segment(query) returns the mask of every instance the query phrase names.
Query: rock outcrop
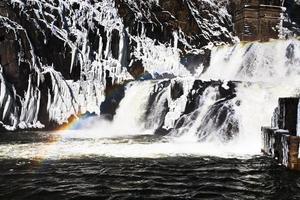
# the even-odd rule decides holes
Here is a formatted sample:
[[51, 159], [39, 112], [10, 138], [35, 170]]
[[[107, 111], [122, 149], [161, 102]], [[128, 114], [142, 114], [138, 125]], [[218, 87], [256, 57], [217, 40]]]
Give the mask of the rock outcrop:
[[[158, 77], [171, 77], [190, 74], [201, 60], [196, 58], [202, 55], [198, 49], [210, 43], [218, 44], [229, 43], [233, 42], [231, 16], [227, 13], [227, 1], [159, 1], [128, 1], [124, 0], [104, 1], [85, 0], [80, 2], [63, 0], [19, 1], [10, 1], [6, 0], [0, 2], [0, 33], [1, 95], [1, 123], [8, 129], [26, 128], [54, 127], [68, 120], [69, 116], [87, 112], [100, 114], [100, 106], [110, 89], [114, 90], [116, 84], [122, 84], [124, 80], [137, 79], [146, 79]], [[191, 68], [189, 61], [193, 64]]]

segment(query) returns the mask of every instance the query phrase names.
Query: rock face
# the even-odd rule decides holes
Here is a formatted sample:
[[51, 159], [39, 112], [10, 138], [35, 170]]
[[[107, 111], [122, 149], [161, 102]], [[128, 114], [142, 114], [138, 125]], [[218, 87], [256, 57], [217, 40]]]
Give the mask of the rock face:
[[[235, 90], [237, 83], [233, 82], [224, 83], [220, 81], [213, 81], [205, 82], [207, 81], [195, 80], [191, 90], [187, 96], [187, 100], [184, 112], [184, 114], [176, 121], [175, 125], [176, 129], [174, 131], [182, 134], [187, 133], [191, 129], [199, 136], [199, 140], [205, 140], [210, 137], [216, 137], [223, 141], [227, 141], [237, 135], [239, 131], [239, 126], [238, 121], [236, 115], [236, 109], [239, 105], [238, 100], [234, 97], [236, 97]], [[194, 127], [195, 123], [194, 120], [203, 117], [197, 127]], [[212, 99], [216, 100], [210, 106], [208, 101]], [[205, 112], [204, 116], [202, 112]]]
[[[26, 128], [53, 127], [67, 121], [70, 116], [87, 112], [100, 114], [100, 106], [105, 98], [105, 94], [109, 94], [126, 80], [168, 77], [174, 77], [180, 75], [188, 75], [195, 72], [194, 68], [202, 61], [196, 58], [203, 53], [196, 50], [211, 42], [215, 44], [232, 43], [232, 24], [226, 1], [184, 1], [180, 0], [172, 1], [129, 1], [125, 0], [105, 1], [84, 0], [80, 2], [61, 0], [22, 1], [6, 0], [0, 2], [0, 36], [1, 92], [1, 122], [7, 129]], [[121, 93], [112, 99], [107, 98], [107, 102], [118, 102], [123, 95], [122, 88]], [[111, 111], [102, 111], [113, 115], [117, 103]]]
[[286, 0], [284, 3], [285, 8], [286, 6], [286, 11], [284, 14], [283, 27], [284, 27], [283, 31], [285, 36], [299, 36], [300, 34], [300, 11], [299, 13], [300, 6], [300, 2], [295, 0]]
[[[148, 102], [148, 108], [145, 114], [146, 127], [155, 127], [157, 134], [164, 134], [169, 133], [172, 135], [181, 136], [187, 134], [197, 135], [200, 140], [205, 140], [211, 137], [217, 138], [223, 142], [228, 141], [239, 133], [239, 123], [236, 111], [239, 107], [238, 100], [235, 89], [238, 83], [236, 82], [209, 81], [195, 80], [182, 80], [174, 79], [170, 81], [162, 81], [155, 83]], [[174, 93], [174, 89], [179, 92]]]
[[202, 1], [192, 0], [188, 1], [176, 0], [154, 1], [145, 1], [139, 0], [135, 1], [121, 0], [117, 0], [116, 3], [120, 17], [124, 19], [124, 23], [126, 27], [129, 27], [129, 33], [133, 35], [139, 35], [144, 32], [147, 37], [155, 39], [159, 42], [173, 44], [178, 39], [178, 47], [183, 51], [191, 50], [194, 48], [199, 48], [204, 46], [211, 42], [216, 43], [228, 43], [232, 42], [232, 26], [231, 17], [227, 11], [228, 6], [227, 1]]

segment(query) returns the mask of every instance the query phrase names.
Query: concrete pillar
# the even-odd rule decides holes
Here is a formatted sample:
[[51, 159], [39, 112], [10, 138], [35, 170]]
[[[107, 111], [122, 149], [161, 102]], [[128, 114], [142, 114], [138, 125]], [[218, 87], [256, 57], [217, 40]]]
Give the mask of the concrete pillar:
[[278, 125], [280, 129], [289, 130], [290, 134], [291, 135], [296, 136], [297, 134], [297, 126], [298, 122], [300, 119], [298, 119], [298, 112], [299, 98], [280, 98], [279, 101], [279, 114]]

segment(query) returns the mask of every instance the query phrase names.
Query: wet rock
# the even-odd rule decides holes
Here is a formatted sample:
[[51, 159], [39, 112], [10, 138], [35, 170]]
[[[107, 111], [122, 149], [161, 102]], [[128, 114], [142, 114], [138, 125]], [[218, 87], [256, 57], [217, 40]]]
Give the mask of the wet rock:
[[[167, 114], [169, 111], [169, 105], [167, 99], [163, 98], [163, 94], [168, 88], [171, 84], [171, 80], [164, 80], [158, 82], [153, 89], [149, 97], [147, 106], [145, 114], [144, 113], [145, 119], [145, 128], [154, 129], [156, 134], [160, 134], [164, 135], [169, 131], [164, 128], [163, 127], [165, 122], [165, 118]], [[159, 106], [160, 110], [158, 110], [159, 115], [157, 117], [156, 113], [153, 113], [157, 108]]]
[[192, 89], [187, 98], [188, 98], [188, 102], [187, 102], [184, 114], [188, 114], [192, 112], [198, 107], [199, 99], [202, 96], [205, 89], [211, 85], [211, 82], [207, 82], [200, 80], [195, 80], [195, 81], [193, 85]]
[[132, 60], [131, 65], [129, 67], [129, 73], [136, 79], [140, 79], [143, 75], [144, 77], [145, 71], [144, 67], [142, 61], [143, 60]]
[[[233, 108], [232, 98], [227, 98], [229, 99], [219, 101], [212, 106], [209, 111], [204, 118], [203, 121], [202, 125], [198, 127], [198, 131], [200, 136], [200, 140], [204, 140], [208, 137], [213, 134], [212, 132], [222, 133], [222, 135], [217, 136], [224, 142], [229, 141], [233, 138], [237, 136], [239, 132], [239, 125], [238, 120], [235, 115], [235, 111]], [[212, 126], [209, 125], [214, 124], [214, 130], [210, 129]]]
[[114, 115], [116, 114], [116, 111], [119, 106], [119, 104], [124, 97], [125, 95], [125, 85], [124, 85], [114, 84], [116, 85], [111, 85], [108, 87], [106, 87], [105, 94], [105, 99], [102, 103], [100, 107], [100, 109], [101, 115], [105, 116], [106, 119], [112, 120]]
[[165, 136], [169, 134], [170, 132], [170, 130], [166, 130], [166, 129], [159, 127], [161, 128], [156, 129], [155, 133], [153, 134], [160, 136]]
[[178, 99], [179, 97], [183, 95], [184, 91], [183, 90], [183, 86], [180, 82], [174, 81], [174, 83], [172, 83], [171, 90], [171, 98], [174, 100]]
[[[159, 1], [158, 5], [155, 2], [138, 0], [133, 2], [124, 0], [116, 0], [116, 4], [119, 14], [124, 20], [125, 26], [129, 28], [129, 32], [134, 35], [140, 35], [142, 30], [145, 32], [147, 37], [157, 40], [162, 43], [170, 43], [174, 40], [173, 33], [175, 31], [181, 31], [183, 39], [179, 41], [178, 47], [185, 53], [186, 49], [199, 48], [204, 46], [211, 42], [231, 43], [233, 40], [231, 33], [232, 27], [231, 16], [227, 14], [221, 16], [217, 9], [226, 8], [226, 3], [214, 1], [209, 2], [193, 0], [188, 1], [176, 0], [169, 1], [171, 0]], [[209, 27], [202, 22], [205, 20], [213, 24]]]
[[295, 0], [286, 0], [284, 3], [285, 8], [286, 6], [286, 12], [288, 15], [290, 20], [294, 22], [299, 25], [300, 25], [300, 14], [299, 9], [300, 11], [300, 4], [298, 0], [298, 2]]

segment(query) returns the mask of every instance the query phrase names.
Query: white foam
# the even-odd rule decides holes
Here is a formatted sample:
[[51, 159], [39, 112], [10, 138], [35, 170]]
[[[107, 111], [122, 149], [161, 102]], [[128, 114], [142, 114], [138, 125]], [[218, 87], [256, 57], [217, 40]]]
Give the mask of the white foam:
[[[62, 135], [62, 139], [56, 142], [48, 143], [15, 144], [1, 145], [0, 148], [0, 158], [29, 159], [67, 159], [87, 157], [114, 157], [137, 158], [157, 158], [183, 156], [215, 156], [227, 158], [229, 157], [250, 158], [248, 157], [259, 153], [259, 151], [253, 151], [250, 149], [244, 148], [242, 152], [235, 146], [231, 144], [227, 144], [203, 143], [180, 140], [168, 140], [152, 142], [141, 141], [137, 139], [129, 138], [122, 138], [116, 139], [102, 138], [84, 139], [85, 131], [70, 131], [68, 137]], [[78, 137], [80, 133], [84, 137], [80, 139]], [[100, 133], [95, 132], [95, 135]]]
[[300, 63], [300, 42], [297, 40], [278, 40], [266, 43], [260, 43], [256, 42], [243, 44], [244, 43], [239, 43], [233, 46], [228, 46], [216, 47], [212, 49], [211, 62], [210, 66], [205, 73], [200, 75], [200, 78], [204, 79], [225, 80], [234, 80], [254, 82], [261, 82], [280, 83], [288, 81], [295, 80], [299, 77], [300, 71], [299, 65]]

